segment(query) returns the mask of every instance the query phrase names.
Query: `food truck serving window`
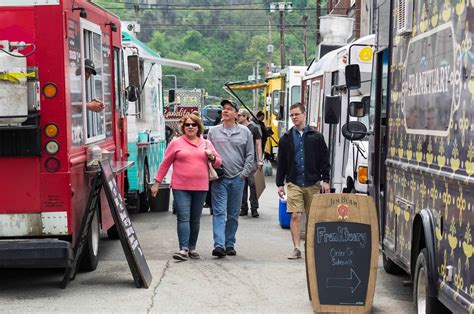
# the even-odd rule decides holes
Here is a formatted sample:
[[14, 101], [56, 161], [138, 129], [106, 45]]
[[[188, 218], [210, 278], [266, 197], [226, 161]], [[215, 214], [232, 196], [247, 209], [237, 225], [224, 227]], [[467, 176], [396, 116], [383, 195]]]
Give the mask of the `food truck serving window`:
[[102, 37], [100, 27], [97, 25], [85, 20], [81, 20], [81, 40], [83, 52], [81, 55], [87, 59], [90, 59], [94, 64], [96, 75], [92, 75], [88, 78], [86, 78], [84, 65], [85, 59], [83, 58], [81, 65], [84, 71], [82, 71], [83, 87], [83, 110], [86, 114], [84, 115], [85, 137], [85, 143], [88, 144], [105, 138], [106, 129], [105, 120], [105, 110], [98, 112], [87, 110], [87, 103], [91, 102], [94, 99], [104, 101], [104, 88], [103, 83], [105, 78], [103, 69], [102, 42]]

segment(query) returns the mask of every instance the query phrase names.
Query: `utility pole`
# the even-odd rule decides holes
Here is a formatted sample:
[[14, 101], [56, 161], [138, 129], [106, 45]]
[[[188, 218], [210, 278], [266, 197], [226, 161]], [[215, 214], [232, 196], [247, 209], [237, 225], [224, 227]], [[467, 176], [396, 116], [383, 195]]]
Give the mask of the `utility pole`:
[[269, 44], [267, 46], [268, 57], [268, 61], [265, 74], [265, 78], [272, 70], [272, 58], [273, 48], [274, 48], [272, 44], [271, 24], [271, 20], [269, 20], [268, 31], [269, 31], [268, 36], [268, 42]]
[[276, 12], [277, 8], [280, 13], [280, 42], [281, 64], [281, 68], [282, 70], [285, 66], [285, 49], [284, 36], [285, 22], [284, 18], [285, 14], [286, 11], [291, 12], [293, 8], [293, 6], [291, 2], [278, 2], [276, 3], [271, 3], [270, 6], [270, 13]]
[[304, 26], [303, 45], [304, 60], [304, 64], [306, 65], [308, 64], [307, 55], [307, 30], [308, 16], [306, 15], [305, 14], [302, 18]]
[[[316, 49], [315, 51], [317, 52], [319, 42], [320, 38], [320, 22], [321, 10], [320, 3], [322, 3], [317, 1], [319, 0], [316, 0], [316, 28], [315, 41]], [[317, 55], [316, 57], [318, 57]]]
[[281, 67], [280, 67], [282, 70], [285, 66], [285, 53], [284, 34], [284, 26], [285, 28], [284, 19], [284, 10], [281, 10], [280, 13], [280, 45], [281, 63]]
[[[254, 109], [254, 112], [258, 111], [259, 105], [259, 89], [256, 89], [256, 101], [255, 103], [256, 105]], [[257, 61], [256, 68], [257, 81], [259, 78], [259, 61]]]
[[[253, 111], [255, 111], [256, 103], [256, 91], [257, 90], [253, 89]], [[254, 65], [253, 70], [253, 78], [256, 83], [257, 81], [258, 72], [256, 75], [256, 68]]]

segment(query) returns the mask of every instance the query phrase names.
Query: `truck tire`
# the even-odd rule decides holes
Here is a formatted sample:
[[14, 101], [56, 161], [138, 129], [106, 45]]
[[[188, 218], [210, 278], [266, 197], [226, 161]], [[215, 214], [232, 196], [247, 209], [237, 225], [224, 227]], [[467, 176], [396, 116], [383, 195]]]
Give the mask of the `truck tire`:
[[394, 275], [398, 275], [404, 273], [404, 271], [397, 265], [391, 260], [387, 257], [386, 256], [384, 252], [382, 255], [383, 263], [383, 267], [386, 273]]
[[415, 308], [416, 313], [431, 313], [445, 313], [449, 311], [446, 308], [436, 297], [432, 297], [428, 296], [429, 292], [428, 277], [429, 270], [427, 264], [428, 258], [427, 253], [427, 249], [423, 248], [419, 254], [417, 258], [415, 270], [413, 296]]
[[99, 214], [100, 212], [97, 208], [96, 210], [90, 226], [87, 237], [87, 242], [82, 254], [83, 254], [80, 266], [81, 271], [92, 271], [96, 269], [98, 264], [99, 241], [100, 237]]
[[139, 194], [139, 205], [138, 203], [139, 211], [140, 213], [144, 213], [149, 211], [150, 209], [149, 201], [150, 191], [148, 184], [150, 180], [149, 168], [147, 163], [145, 161], [144, 168], [143, 178], [144, 184], [143, 190], [144, 191]]

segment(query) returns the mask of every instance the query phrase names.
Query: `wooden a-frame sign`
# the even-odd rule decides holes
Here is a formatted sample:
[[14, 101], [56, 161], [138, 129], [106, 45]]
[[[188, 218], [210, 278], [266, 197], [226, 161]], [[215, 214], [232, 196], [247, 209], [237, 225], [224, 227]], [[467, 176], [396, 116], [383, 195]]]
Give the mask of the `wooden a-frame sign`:
[[69, 281], [74, 279], [80, 260], [82, 256], [83, 248], [87, 241], [87, 234], [91, 224], [97, 206], [101, 188], [103, 187], [118, 233], [120, 240], [136, 286], [138, 288], [149, 288], [152, 280], [152, 276], [144, 255], [139, 243], [138, 238], [133, 227], [117, 184], [115, 178], [110, 162], [108, 160], [99, 162], [101, 170], [95, 175], [93, 182], [93, 187], [90, 193], [85, 215], [81, 224], [80, 235], [76, 241], [73, 253], [73, 257], [69, 264], [60, 287], [65, 288]]
[[309, 292], [315, 313], [369, 313], [372, 307], [377, 273], [378, 253], [378, 226], [375, 205], [372, 199], [366, 195], [356, 194], [320, 194], [313, 198], [310, 211], [307, 219], [306, 242], [306, 268]]

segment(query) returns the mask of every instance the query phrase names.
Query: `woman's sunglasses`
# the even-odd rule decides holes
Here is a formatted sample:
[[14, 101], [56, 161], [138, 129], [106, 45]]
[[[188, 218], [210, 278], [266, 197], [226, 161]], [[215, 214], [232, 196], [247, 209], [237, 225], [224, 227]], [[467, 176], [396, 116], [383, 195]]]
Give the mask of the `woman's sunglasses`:
[[187, 127], [196, 127], [197, 125], [197, 123], [184, 123], [184, 126]]

